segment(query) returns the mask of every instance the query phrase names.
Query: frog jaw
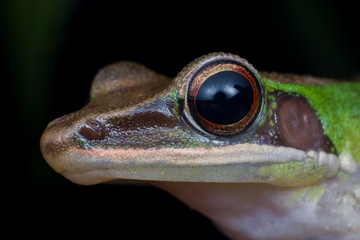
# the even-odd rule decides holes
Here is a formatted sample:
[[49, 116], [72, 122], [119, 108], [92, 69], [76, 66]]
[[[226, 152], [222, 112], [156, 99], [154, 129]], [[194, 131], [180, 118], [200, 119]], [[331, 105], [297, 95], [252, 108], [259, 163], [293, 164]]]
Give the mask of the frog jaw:
[[154, 148], [144, 149], [96, 149], [88, 150], [71, 147], [56, 156], [46, 156], [51, 167], [72, 181], [79, 184], [94, 184], [119, 179], [126, 179], [148, 181], [204, 182], [231, 182], [236, 183], [253, 182], [268, 183], [283, 186], [290, 186], [305, 185], [317, 182], [324, 178], [331, 177], [336, 174], [339, 168], [339, 160], [334, 154], [322, 152], [308, 151], [309, 152], [286, 147], [278, 147], [245, 143], [236, 145], [208, 148], [204, 147], [190, 148], [164, 148], [158, 149]]

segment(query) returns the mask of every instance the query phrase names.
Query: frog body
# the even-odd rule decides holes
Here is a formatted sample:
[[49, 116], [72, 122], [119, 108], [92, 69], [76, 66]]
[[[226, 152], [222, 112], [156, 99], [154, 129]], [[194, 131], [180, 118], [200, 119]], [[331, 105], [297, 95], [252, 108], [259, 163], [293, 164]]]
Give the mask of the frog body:
[[360, 162], [360, 82], [345, 83], [334, 80], [289, 74], [259, 72], [245, 60], [233, 54], [214, 53], [200, 57], [188, 65], [173, 79], [158, 74], [139, 64], [128, 62], [120, 62], [104, 67], [96, 76], [92, 85], [90, 103], [80, 110], [55, 120], [48, 125], [41, 138], [41, 151], [50, 166], [70, 180], [79, 184], [93, 184], [122, 180], [137, 180], [166, 190], [209, 218], [227, 235], [235, 240], [244, 237], [255, 239], [322, 239], [355, 238], [360, 236], [360, 171], [357, 166]]

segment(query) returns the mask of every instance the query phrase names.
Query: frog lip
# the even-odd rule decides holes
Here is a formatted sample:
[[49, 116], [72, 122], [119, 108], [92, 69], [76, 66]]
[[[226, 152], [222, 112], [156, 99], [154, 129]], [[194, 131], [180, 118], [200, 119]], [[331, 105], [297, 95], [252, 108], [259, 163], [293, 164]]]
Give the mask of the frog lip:
[[[203, 147], [185, 149], [165, 148], [158, 149], [154, 148], [144, 149], [96, 149], [88, 150], [71, 147], [55, 158], [48, 159], [48, 163], [57, 171], [73, 182], [86, 185], [101, 183], [117, 179], [123, 179], [149, 181], [209, 182], [269, 182], [251, 175], [250, 172], [265, 165], [278, 164], [295, 161], [304, 163], [310, 159], [315, 159], [316, 167], [321, 167], [327, 170], [324, 177], [332, 177], [338, 172], [340, 164], [339, 158], [333, 154], [329, 153], [312, 151], [307, 152], [291, 148], [249, 144], [247, 142], [240, 147], [231, 146], [211, 148], [211, 149]], [[239, 158], [233, 158], [234, 154], [240, 156]], [[265, 156], [263, 152], [269, 152]]]

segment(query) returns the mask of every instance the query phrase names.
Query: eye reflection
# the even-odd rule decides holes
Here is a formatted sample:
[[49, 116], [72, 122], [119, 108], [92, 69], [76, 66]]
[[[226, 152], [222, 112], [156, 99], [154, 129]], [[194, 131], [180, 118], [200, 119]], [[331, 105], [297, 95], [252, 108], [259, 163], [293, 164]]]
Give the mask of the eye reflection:
[[239, 73], [231, 71], [224, 71], [215, 74], [208, 78], [201, 86], [196, 96], [195, 103], [198, 113], [206, 120], [212, 123], [226, 125], [236, 123], [245, 117], [248, 113], [253, 103], [253, 92], [250, 84], [246, 78]]

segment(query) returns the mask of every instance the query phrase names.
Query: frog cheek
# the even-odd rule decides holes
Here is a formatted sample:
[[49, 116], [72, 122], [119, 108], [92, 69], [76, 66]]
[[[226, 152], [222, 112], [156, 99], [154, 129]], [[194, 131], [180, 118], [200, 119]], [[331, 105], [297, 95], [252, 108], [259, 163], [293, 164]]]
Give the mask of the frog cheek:
[[291, 95], [285, 95], [278, 100], [278, 106], [276, 111], [276, 115], [278, 123], [278, 128], [280, 137], [284, 144], [290, 147], [303, 150], [323, 150], [327, 152], [330, 152], [332, 146], [333, 146], [329, 138], [324, 135], [322, 125], [315, 112], [308, 102], [304, 97]]

